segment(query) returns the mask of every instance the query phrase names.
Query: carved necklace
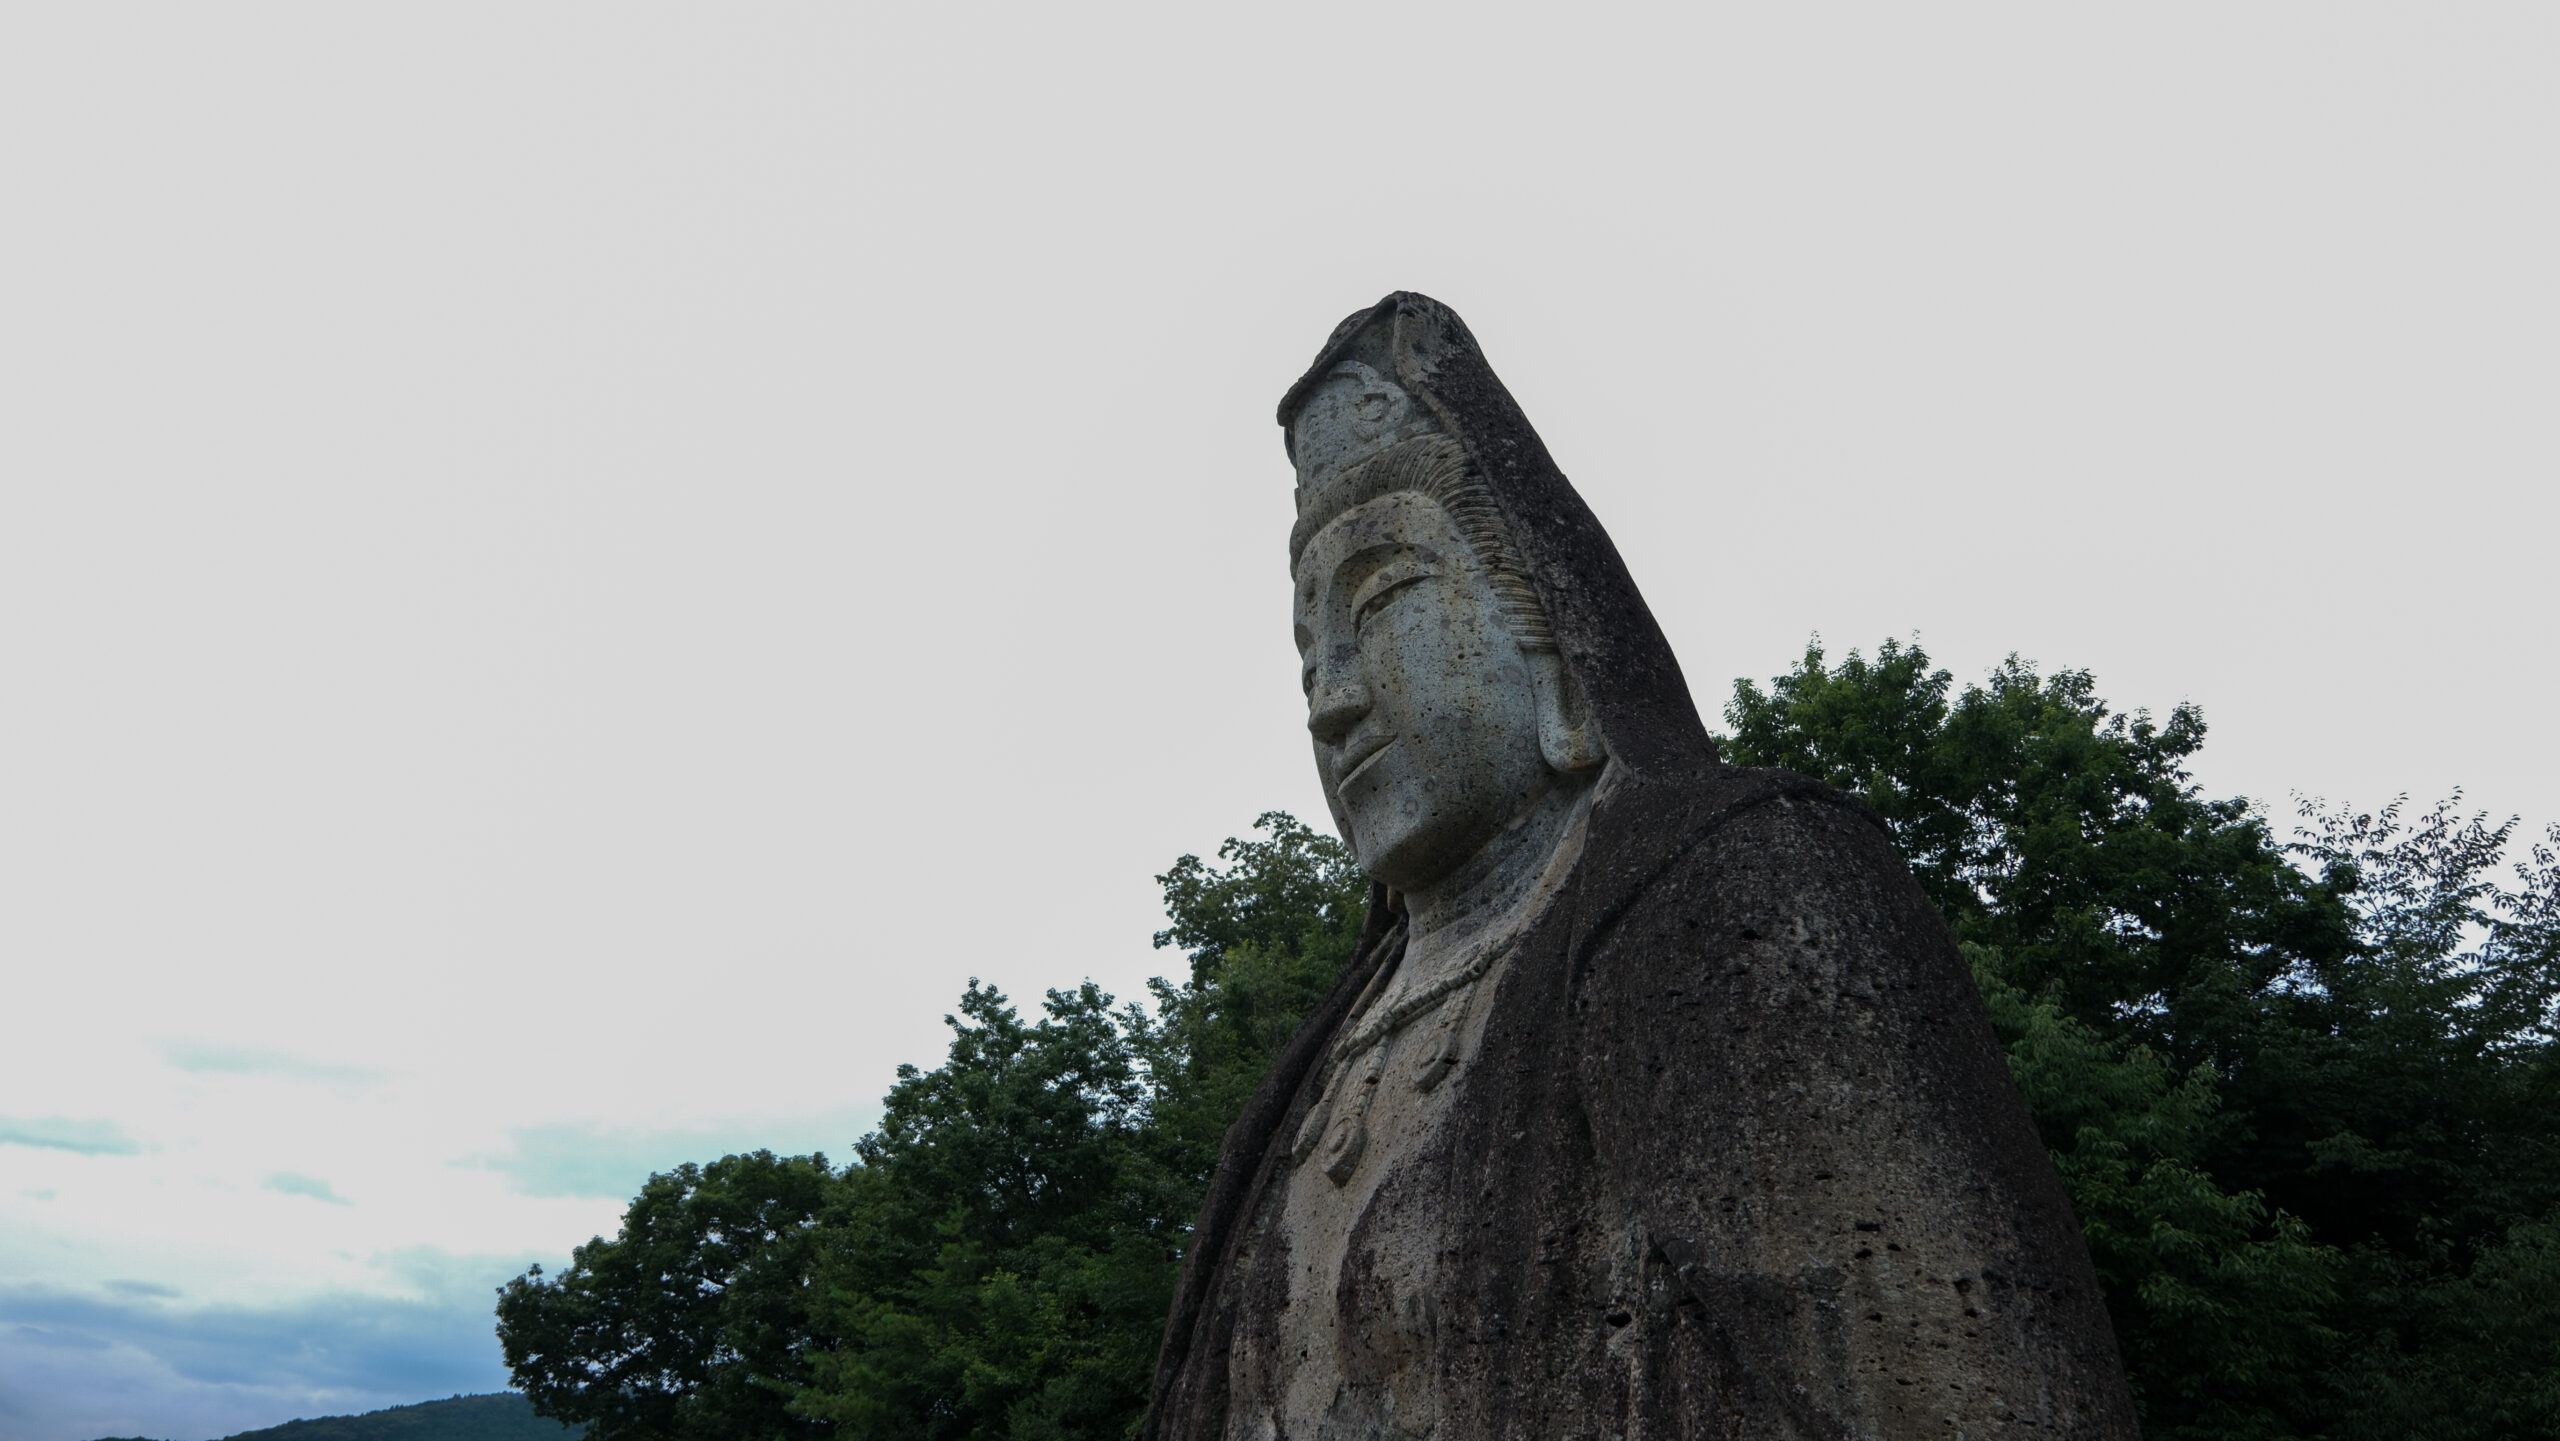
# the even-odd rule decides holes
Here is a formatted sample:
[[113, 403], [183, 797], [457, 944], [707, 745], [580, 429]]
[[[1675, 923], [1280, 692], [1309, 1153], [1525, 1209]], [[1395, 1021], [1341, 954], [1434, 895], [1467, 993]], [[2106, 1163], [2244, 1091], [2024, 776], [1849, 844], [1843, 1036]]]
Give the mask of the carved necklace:
[[[1331, 1073], [1324, 1095], [1303, 1124], [1294, 1149], [1294, 1159], [1302, 1164], [1321, 1148], [1326, 1176], [1338, 1187], [1345, 1185], [1356, 1168], [1367, 1141], [1366, 1116], [1386, 1073], [1390, 1041], [1454, 995], [1463, 1001], [1443, 1028], [1437, 1045], [1429, 1047], [1412, 1068], [1410, 1078], [1418, 1091], [1430, 1092], [1459, 1065], [1461, 1041], [1474, 1008], [1476, 984], [1513, 948], [1516, 932], [1484, 948], [1464, 966], [1401, 999], [1339, 1041], [1328, 1058]], [[1397, 966], [1384, 968], [1371, 987], [1385, 986], [1402, 963], [1400, 953]], [[1386, 942], [1400, 951], [1406, 940], [1402, 921]], [[1373, 996], [1364, 994], [1353, 1015], [1360, 1015]], [[1358, 1076], [1344, 1095], [1347, 1079]], [[1354, 1066], [1364, 1056], [1368, 1064]]]

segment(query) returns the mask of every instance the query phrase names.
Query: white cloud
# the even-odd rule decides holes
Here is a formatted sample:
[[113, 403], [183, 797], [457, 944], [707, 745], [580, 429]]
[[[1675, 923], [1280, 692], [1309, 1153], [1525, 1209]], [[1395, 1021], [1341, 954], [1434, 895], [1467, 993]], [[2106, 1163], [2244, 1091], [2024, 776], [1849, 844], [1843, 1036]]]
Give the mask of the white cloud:
[[371, 1067], [316, 1062], [278, 1050], [224, 1044], [201, 1040], [174, 1040], [162, 1043], [161, 1053], [168, 1063], [181, 1071], [204, 1074], [271, 1077], [349, 1087], [371, 1086], [383, 1081], [383, 1072]]
[[345, 1198], [337, 1194], [326, 1180], [288, 1171], [268, 1173], [263, 1182], [264, 1188], [280, 1194], [305, 1197], [335, 1205], [344, 1206], [352, 1204]]
[[76, 1119], [64, 1117], [18, 1118], [0, 1116], [0, 1144], [59, 1150], [84, 1155], [131, 1155], [143, 1149], [114, 1122], [102, 1119]]
[[112, 1293], [133, 1298], [174, 1300], [182, 1297], [184, 1293], [177, 1288], [160, 1283], [129, 1279], [112, 1279], [103, 1283], [105, 1289]]
[[752, 1150], [771, 1150], [781, 1154], [823, 1153], [838, 1166], [853, 1158], [853, 1141], [873, 1127], [880, 1111], [875, 1106], [843, 1109], [820, 1116], [668, 1129], [649, 1129], [584, 1122], [560, 1122], [512, 1128], [507, 1149], [457, 1163], [484, 1167], [506, 1176], [516, 1192], [533, 1197], [582, 1197], [622, 1200], [635, 1196], [651, 1175]]

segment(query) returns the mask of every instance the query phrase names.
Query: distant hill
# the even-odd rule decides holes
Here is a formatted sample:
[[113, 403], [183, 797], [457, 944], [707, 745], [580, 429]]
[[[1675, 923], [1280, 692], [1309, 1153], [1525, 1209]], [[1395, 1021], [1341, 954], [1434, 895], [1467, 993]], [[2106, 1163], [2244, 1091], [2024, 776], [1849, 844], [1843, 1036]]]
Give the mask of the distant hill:
[[511, 1393], [466, 1396], [394, 1407], [357, 1415], [304, 1419], [235, 1435], [223, 1441], [576, 1441], [584, 1427], [570, 1427], [535, 1416], [526, 1397]]

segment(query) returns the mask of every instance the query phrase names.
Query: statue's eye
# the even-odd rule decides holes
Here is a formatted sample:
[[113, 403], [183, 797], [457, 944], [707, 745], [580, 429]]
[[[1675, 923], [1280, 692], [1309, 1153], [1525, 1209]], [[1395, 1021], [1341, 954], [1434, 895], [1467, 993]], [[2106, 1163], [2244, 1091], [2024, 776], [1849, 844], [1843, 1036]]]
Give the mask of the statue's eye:
[[1408, 559], [1391, 563], [1374, 573], [1360, 589], [1353, 605], [1355, 628], [1362, 629], [1395, 598], [1416, 582], [1437, 575], [1436, 569], [1425, 563]]

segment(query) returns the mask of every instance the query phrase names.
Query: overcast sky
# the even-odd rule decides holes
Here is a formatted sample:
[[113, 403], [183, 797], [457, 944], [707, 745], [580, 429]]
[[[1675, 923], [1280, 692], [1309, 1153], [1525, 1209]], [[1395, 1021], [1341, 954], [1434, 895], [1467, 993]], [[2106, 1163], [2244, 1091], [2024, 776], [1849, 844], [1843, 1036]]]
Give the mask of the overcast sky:
[[225, 1432], [501, 1385], [489, 1288], [613, 1225], [648, 1170], [750, 1147], [846, 1154], [900, 1062], [939, 1059], [942, 1014], [973, 974], [1025, 998], [1090, 975], [1125, 996], [1179, 959], [1150, 949], [1158, 871], [1280, 807], [1319, 819], [1285, 614], [1290, 481], [1271, 407], [1339, 317], [1403, 287], [1455, 305], [1628, 557], [1706, 709], [1802, 652], [1912, 637], [1967, 680], [2009, 653], [2090, 670], [2121, 708], [2203, 707], [2202, 783], [2289, 816], [2296, 791], [2365, 805], [2450, 792], [2535, 828], [2560, 817], [2549, 621], [2560, 452], [2560, 9], [2531, 4], [1525, 8], [470, 5], [13, 5], [0, 20], [0, 1441]]

